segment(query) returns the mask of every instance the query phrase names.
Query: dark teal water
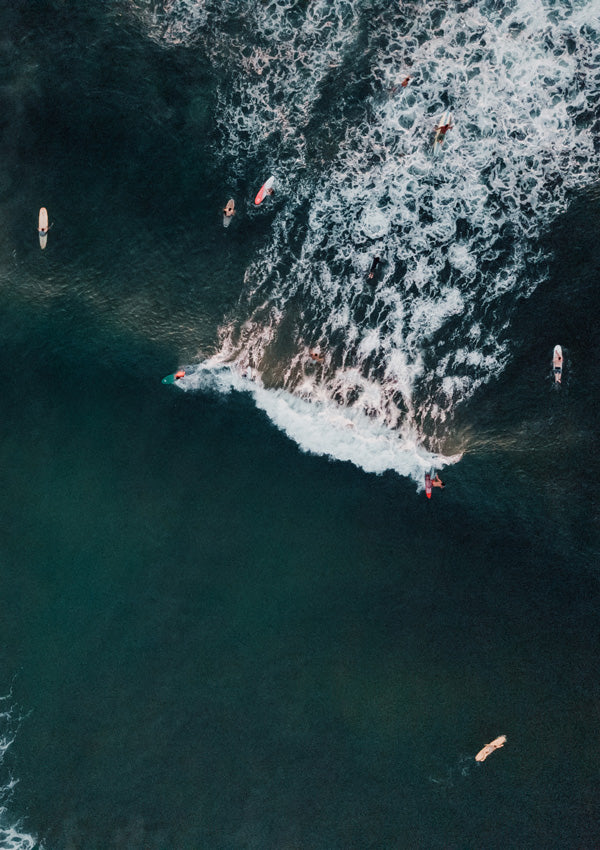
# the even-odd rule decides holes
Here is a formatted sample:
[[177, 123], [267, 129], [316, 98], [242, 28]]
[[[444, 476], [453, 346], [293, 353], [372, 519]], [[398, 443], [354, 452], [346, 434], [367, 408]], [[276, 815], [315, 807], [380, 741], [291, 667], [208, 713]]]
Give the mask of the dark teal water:
[[[332, 850], [396, 848], [597, 847], [600, 840], [597, 770], [599, 593], [598, 580], [598, 303], [600, 194], [594, 187], [576, 200], [547, 236], [555, 251], [548, 280], [515, 310], [510, 364], [457, 413], [454, 437], [466, 451], [462, 461], [445, 472], [447, 487], [428, 503], [412, 482], [391, 473], [373, 477], [351, 465], [303, 454], [243, 395], [187, 393], [159, 384], [162, 375], [215, 349], [218, 322], [236, 306], [246, 262], [265, 235], [258, 223], [240, 222], [235, 244], [217, 215], [226, 194], [212, 150], [213, 71], [192, 49], [165, 52], [117, 14], [120, 4], [47, 3], [16, 3], [1, 12], [4, 77], [0, 318], [2, 375], [0, 543], [2, 598], [0, 678], [12, 709], [15, 739], [1, 762], [5, 780], [19, 780], [4, 800], [4, 827], [17, 822], [47, 850], [126, 848]], [[547, 376], [549, 351], [561, 339], [570, 366], [562, 393], [553, 392]], [[37, 208], [45, 204], [55, 225], [42, 255], [35, 232]], [[473, 755], [502, 732], [508, 736], [506, 747], [478, 766]]]

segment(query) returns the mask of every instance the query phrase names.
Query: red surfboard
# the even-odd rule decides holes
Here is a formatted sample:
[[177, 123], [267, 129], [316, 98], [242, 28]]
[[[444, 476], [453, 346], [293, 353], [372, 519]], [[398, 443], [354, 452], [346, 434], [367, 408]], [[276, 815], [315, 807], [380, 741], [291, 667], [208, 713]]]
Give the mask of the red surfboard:
[[432, 488], [431, 477], [429, 473], [425, 475], [425, 485], [426, 495], [428, 499], [431, 499], [432, 492]]
[[275, 176], [271, 176], [263, 185], [258, 192], [254, 201], [255, 205], [260, 205], [269, 191], [273, 186], [275, 180]]

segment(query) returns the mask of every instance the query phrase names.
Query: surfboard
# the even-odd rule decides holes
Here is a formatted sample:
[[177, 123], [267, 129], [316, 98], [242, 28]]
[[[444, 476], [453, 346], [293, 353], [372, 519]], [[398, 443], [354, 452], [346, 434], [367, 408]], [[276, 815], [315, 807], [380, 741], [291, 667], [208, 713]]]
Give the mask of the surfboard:
[[[437, 125], [438, 128], [443, 126], [452, 124], [453, 117], [451, 112], [448, 111], [443, 113]], [[437, 145], [442, 143], [445, 137], [445, 134], [442, 134], [440, 130], [437, 129], [433, 145], [434, 152], [436, 151]]]
[[507, 739], [506, 735], [501, 735], [488, 744], [478, 752], [474, 759], [479, 762], [483, 762], [493, 751], [503, 746]]
[[178, 380], [179, 380], [185, 376], [185, 370], [179, 370], [172, 374], [167, 376], [162, 379], [161, 383], [166, 384], [174, 384]]
[[554, 349], [553, 356], [553, 370], [555, 383], [562, 383], [562, 376], [563, 358], [562, 349], [560, 345], [556, 345]]
[[235, 203], [233, 199], [229, 199], [224, 210], [223, 221], [223, 226], [228, 227], [235, 212]]
[[426, 495], [428, 499], [431, 499], [432, 491], [431, 475], [428, 472], [425, 476], [425, 487]]
[[45, 249], [47, 243], [48, 229], [48, 214], [46, 208], [42, 207], [39, 211], [38, 224], [38, 231], [40, 246], [42, 250]]
[[273, 187], [275, 180], [275, 176], [270, 176], [266, 182], [263, 185], [258, 192], [254, 201], [255, 205], [260, 205], [264, 199], [267, 194], [269, 189]]

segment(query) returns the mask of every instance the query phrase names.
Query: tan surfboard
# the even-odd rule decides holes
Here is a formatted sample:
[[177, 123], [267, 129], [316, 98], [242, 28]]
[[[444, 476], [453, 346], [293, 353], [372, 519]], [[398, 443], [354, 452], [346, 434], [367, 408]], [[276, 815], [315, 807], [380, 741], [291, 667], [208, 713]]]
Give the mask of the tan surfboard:
[[227, 203], [224, 209], [223, 222], [223, 227], [228, 227], [235, 212], [235, 203], [233, 199], [230, 199]]
[[503, 746], [507, 739], [506, 735], [501, 735], [488, 744], [483, 748], [479, 752], [475, 757], [475, 761], [481, 762], [485, 761], [488, 756], [495, 750]]
[[42, 207], [39, 211], [38, 224], [38, 232], [41, 250], [45, 249], [47, 243], [48, 229], [48, 214], [46, 208]]

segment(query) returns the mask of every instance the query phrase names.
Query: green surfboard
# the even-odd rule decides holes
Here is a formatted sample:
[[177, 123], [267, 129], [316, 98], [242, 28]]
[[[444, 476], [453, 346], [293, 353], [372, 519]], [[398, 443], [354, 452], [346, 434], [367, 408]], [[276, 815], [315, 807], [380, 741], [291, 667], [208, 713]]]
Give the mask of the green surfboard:
[[178, 380], [185, 376], [185, 371], [179, 370], [174, 373], [163, 378], [162, 381], [163, 384], [174, 384]]

